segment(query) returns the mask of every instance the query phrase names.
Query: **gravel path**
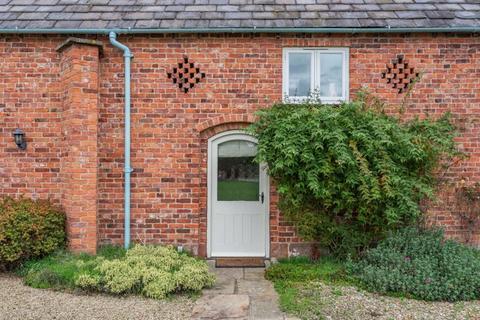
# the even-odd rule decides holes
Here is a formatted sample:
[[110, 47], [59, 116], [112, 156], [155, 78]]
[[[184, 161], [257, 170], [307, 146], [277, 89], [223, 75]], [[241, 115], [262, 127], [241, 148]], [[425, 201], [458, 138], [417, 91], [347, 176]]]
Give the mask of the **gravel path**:
[[[132, 296], [120, 298], [104, 295], [82, 295], [36, 289], [23, 285], [21, 279], [10, 275], [0, 273], [0, 320], [33, 320], [54, 319], [58, 320], [69, 319], [91, 320], [98, 319], [160, 319], [164, 320], [175, 319], [190, 319], [194, 301], [185, 297], [178, 297], [171, 301], [160, 301]], [[321, 282], [312, 282], [301, 290], [300, 295], [311, 301], [300, 316], [305, 319], [358, 320], [447, 320], [480, 320], [480, 301], [452, 303], [440, 302], [428, 302], [382, 296], [356, 289], [355, 287], [327, 285]], [[256, 286], [250, 286], [254, 290]]]
[[0, 319], [10, 320], [70, 319], [114, 319], [118, 320], [125, 319], [189, 319], [194, 302], [186, 297], [179, 297], [172, 301], [160, 301], [131, 296], [122, 298], [100, 295], [82, 295], [36, 289], [23, 285], [21, 279], [5, 274], [0, 274]]
[[480, 320], [480, 301], [473, 301], [452, 303], [444, 302], [428, 302], [416, 300], [383, 296], [356, 289], [355, 287], [345, 286], [337, 286], [327, 285], [321, 282], [313, 282], [301, 291], [301, 295], [308, 298], [315, 303], [310, 304], [310, 308], [306, 308], [305, 313], [301, 315], [302, 319], [358, 320], [356, 319], [368, 320], [467, 320]]

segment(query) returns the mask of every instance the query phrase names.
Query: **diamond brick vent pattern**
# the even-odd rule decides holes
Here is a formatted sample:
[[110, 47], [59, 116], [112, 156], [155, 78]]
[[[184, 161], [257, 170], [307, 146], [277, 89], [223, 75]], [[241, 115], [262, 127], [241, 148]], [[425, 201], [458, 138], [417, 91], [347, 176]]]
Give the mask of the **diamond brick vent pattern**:
[[167, 77], [172, 80], [173, 84], [177, 85], [179, 89], [184, 91], [184, 93], [188, 93], [189, 90], [194, 88], [195, 85], [199, 83], [201, 79], [205, 78], [205, 73], [201, 72], [199, 67], [194, 64], [196, 63], [189, 61], [189, 57], [184, 56], [182, 61], [177, 64], [177, 66], [173, 67], [171, 72], [167, 72]]
[[419, 73], [415, 71], [414, 67], [410, 66], [408, 60], [407, 61], [401, 53], [394, 59], [392, 59], [391, 63], [387, 63], [385, 71], [383, 71], [381, 75], [383, 79], [386, 79], [387, 83], [392, 85], [392, 88], [397, 89], [399, 94], [406, 91], [411, 83], [412, 84], [419, 76]]

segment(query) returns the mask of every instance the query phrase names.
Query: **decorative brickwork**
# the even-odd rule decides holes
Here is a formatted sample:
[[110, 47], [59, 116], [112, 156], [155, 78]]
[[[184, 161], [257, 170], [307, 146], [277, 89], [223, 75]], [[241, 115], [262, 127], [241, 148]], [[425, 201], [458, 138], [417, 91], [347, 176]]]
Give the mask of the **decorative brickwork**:
[[404, 55], [397, 55], [397, 57], [391, 61], [391, 63], [386, 64], [386, 70], [382, 72], [382, 78], [386, 79], [387, 84], [391, 84], [393, 89], [397, 89], [399, 94], [407, 90], [409, 86], [413, 84], [415, 80], [419, 77], [419, 73], [415, 71], [415, 68], [409, 64], [408, 60], [404, 59]]
[[186, 93], [202, 80], [206, 76], [205, 73], [201, 72], [199, 67], [195, 65], [195, 63], [189, 60], [187, 56], [184, 56], [182, 62], [179, 62], [176, 66], [172, 68], [171, 72], [167, 72], [167, 77], [172, 80], [173, 83]]
[[[242, 128], [252, 121], [256, 110], [270, 106], [282, 98], [282, 48], [287, 47], [350, 47], [350, 97], [364, 85], [393, 106], [401, 104], [403, 96], [379, 78], [387, 63], [401, 51], [408, 60], [408, 64], [425, 73], [408, 100], [403, 117], [408, 118], [427, 113], [435, 117], [449, 110], [460, 130], [457, 142], [470, 157], [450, 168], [444, 178], [448, 185], [454, 185], [462, 177], [472, 183], [480, 181], [480, 80], [478, 69], [480, 62], [480, 37], [469, 35], [435, 35], [425, 34], [403, 35], [246, 35], [217, 34], [213, 35], [122, 35], [119, 40], [126, 43], [135, 55], [132, 65], [132, 237], [134, 241], [181, 244], [199, 255], [205, 255], [206, 229], [206, 202], [207, 138], [217, 132]], [[69, 208], [88, 213], [80, 224], [69, 219], [69, 230], [89, 230], [76, 233], [93, 237], [94, 218], [92, 214], [96, 197], [98, 242], [120, 244], [123, 240], [123, 59], [121, 51], [105, 44], [103, 57], [99, 60], [97, 47], [71, 47], [72, 52], [55, 53], [55, 47], [68, 38], [57, 36], [1, 36], [0, 41], [0, 151], [0, 194], [5, 195], [51, 198]], [[293, 227], [283, 219], [277, 207], [278, 197], [272, 182], [271, 190], [270, 223], [271, 255], [278, 257], [310, 250], [300, 243]], [[455, 198], [442, 185], [438, 201], [427, 206], [430, 222], [445, 226], [448, 236], [464, 240], [465, 229], [455, 212]], [[185, 54], [208, 75], [187, 94], [172, 85], [166, 74]], [[16, 148], [11, 133], [17, 126], [26, 132], [29, 147], [24, 152]], [[67, 82], [67, 65], [77, 64], [74, 82]], [[76, 104], [64, 103], [68, 85], [68, 95]], [[89, 251], [94, 240], [81, 249]], [[66, 135], [67, 120], [73, 124]], [[109, 43], [105, 37], [99, 36], [97, 40]], [[473, 237], [477, 244], [480, 240], [478, 234]], [[96, 162], [98, 171], [92, 170]], [[389, 112], [398, 111], [392, 107]]]
[[[229, 124], [244, 123], [248, 124], [254, 122], [256, 118], [254, 115], [250, 114], [239, 115], [237, 114], [229, 114], [225, 115], [221, 115], [201, 122], [196, 126], [198, 132], [202, 133], [206, 130], [209, 130], [221, 125]], [[226, 130], [222, 130], [215, 133], [216, 134]]]

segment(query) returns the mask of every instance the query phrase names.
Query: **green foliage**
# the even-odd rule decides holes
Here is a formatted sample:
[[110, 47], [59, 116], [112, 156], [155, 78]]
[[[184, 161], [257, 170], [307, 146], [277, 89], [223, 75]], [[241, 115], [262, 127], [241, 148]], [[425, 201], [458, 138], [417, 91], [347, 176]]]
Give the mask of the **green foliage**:
[[202, 288], [214, 285], [215, 277], [209, 272], [207, 263], [183, 253], [178, 253], [174, 247], [149, 246], [137, 245], [127, 251], [119, 247], [110, 246], [101, 248], [96, 256], [84, 254], [79, 255], [61, 251], [39, 260], [26, 262], [17, 272], [24, 280], [27, 285], [38, 288], [66, 289], [70, 290], [81, 289], [87, 291], [104, 292], [115, 294], [141, 294], [148, 297], [159, 299], [163, 298], [169, 294], [179, 292], [199, 292]]
[[394, 233], [383, 241], [374, 249], [369, 250], [362, 259], [356, 262], [352, 261], [348, 263], [348, 270], [350, 274], [360, 280], [364, 287], [370, 290], [382, 293], [390, 293], [406, 295], [425, 300], [439, 300], [452, 301], [480, 299], [480, 251], [450, 240], [444, 241], [442, 230], [421, 230], [417, 228], [406, 228]]
[[454, 129], [446, 115], [437, 120], [419, 119], [403, 122], [378, 110], [366, 98], [336, 106], [311, 103], [300, 104], [278, 104], [257, 113], [260, 119], [248, 129], [259, 139], [257, 160], [267, 164], [270, 176], [275, 180], [280, 197], [280, 207], [285, 216], [297, 226], [301, 236], [308, 240], [314, 240], [331, 249], [332, 253], [340, 256], [355, 255], [385, 237], [388, 231], [417, 222], [421, 215], [418, 203], [426, 197], [432, 197], [436, 171], [442, 158], [457, 156], [454, 141]]
[[78, 287], [88, 290], [104, 291], [115, 294], [135, 293], [158, 299], [163, 298], [169, 294], [184, 291], [199, 291], [214, 284], [215, 278], [209, 271], [206, 263], [188, 255], [176, 251], [174, 247], [144, 246], [138, 245], [127, 251], [125, 257], [108, 260], [97, 258], [97, 265], [94, 269], [94, 273], [80, 273], [75, 283]]
[[48, 256], [41, 259], [27, 261], [17, 270], [17, 274], [23, 277], [26, 285], [37, 288], [48, 288], [73, 290], [76, 286], [75, 284], [80, 275], [87, 274], [94, 277], [98, 274], [95, 270], [98, 264], [99, 258], [109, 260], [124, 256], [126, 251], [123, 248], [114, 246], [101, 247], [98, 253], [97, 258], [93, 256], [85, 254], [75, 254], [63, 251], [58, 251]]
[[99, 256], [109, 260], [117, 258], [123, 258], [126, 254], [127, 250], [120, 246], [110, 245], [102, 245], [97, 252], [97, 256]]
[[465, 185], [465, 180], [462, 179], [460, 182], [461, 186], [456, 189], [455, 210], [453, 210], [458, 216], [460, 219], [460, 223], [466, 227], [464, 231], [465, 242], [470, 244], [476, 231], [480, 226], [480, 183], [476, 183], [469, 185]]
[[17, 200], [7, 197], [0, 200], [0, 267], [11, 268], [28, 259], [41, 257], [51, 253], [65, 245], [65, 215], [48, 201], [40, 200], [21, 199]]
[[274, 283], [274, 286], [279, 295], [279, 300], [282, 310], [296, 315], [302, 318], [311, 318], [312, 313], [316, 314], [315, 319], [323, 318], [320, 316], [322, 308], [316, 296], [312, 295], [315, 291], [315, 284], [321, 281], [331, 284], [340, 285], [352, 284], [353, 279], [346, 274], [345, 268], [343, 263], [335, 259], [324, 257], [317, 261], [313, 261], [306, 257], [295, 257], [297, 258], [281, 259], [278, 264], [273, 265], [266, 270], [266, 278]]
[[77, 278], [74, 283], [85, 290], [92, 291], [99, 290], [98, 285], [101, 280], [99, 275], [94, 274], [82, 273]]
[[313, 261], [306, 257], [294, 257], [296, 258], [280, 259], [279, 263], [273, 265], [267, 269], [265, 275], [268, 280], [275, 281], [285, 280], [286, 281], [299, 281], [322, 280], [329, 283], [348, 282], [347, 275], [343, 263], [335, 259], [324, 257], [317, 261]]

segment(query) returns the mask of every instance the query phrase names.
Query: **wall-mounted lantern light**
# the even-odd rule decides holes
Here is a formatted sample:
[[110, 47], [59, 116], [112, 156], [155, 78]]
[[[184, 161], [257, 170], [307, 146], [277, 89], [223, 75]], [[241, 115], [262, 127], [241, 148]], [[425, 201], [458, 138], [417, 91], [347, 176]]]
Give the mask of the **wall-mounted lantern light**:
[[27, 144], [25, 140], [25, 134], [21, 129], [17, 128], [13, 133], [14, 138], [15, 142], [19, 149], [24, 150], [26, 149], [27, 145]]

